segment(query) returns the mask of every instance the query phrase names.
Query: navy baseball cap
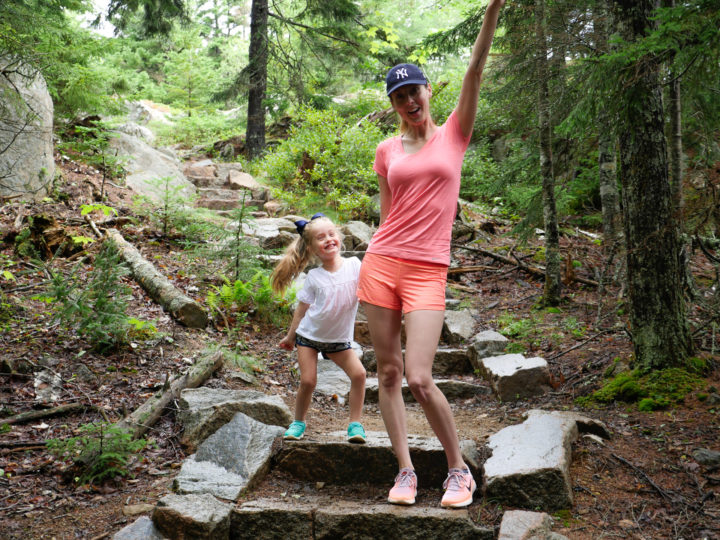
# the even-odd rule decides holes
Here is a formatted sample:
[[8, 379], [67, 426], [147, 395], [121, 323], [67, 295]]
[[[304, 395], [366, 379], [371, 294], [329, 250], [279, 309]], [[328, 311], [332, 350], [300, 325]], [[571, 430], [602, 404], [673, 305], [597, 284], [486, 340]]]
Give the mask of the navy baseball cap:
[[386, 78], [386, 93], [389, 95], [398, 88], [406, 85], [417, 84], [426, 85], [428, 82], [422, 70], [416, 65], [409, 63], [403, 63], [395, 66], [388, 71]]

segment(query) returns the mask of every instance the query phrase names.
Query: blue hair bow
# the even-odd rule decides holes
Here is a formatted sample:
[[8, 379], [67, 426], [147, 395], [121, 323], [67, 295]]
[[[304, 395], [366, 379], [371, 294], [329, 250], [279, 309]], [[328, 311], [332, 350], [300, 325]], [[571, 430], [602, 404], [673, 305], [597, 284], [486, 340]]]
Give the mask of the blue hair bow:
[[293, 223], [297, 226], [296, 227], [298, 234], [302, 235], [307, 224], [311, 221], [318, 218], [323, 217], [327, 217], [322, 213], [318, 212], [311, 217], [310, 221], [304, 220], [298, 220]]

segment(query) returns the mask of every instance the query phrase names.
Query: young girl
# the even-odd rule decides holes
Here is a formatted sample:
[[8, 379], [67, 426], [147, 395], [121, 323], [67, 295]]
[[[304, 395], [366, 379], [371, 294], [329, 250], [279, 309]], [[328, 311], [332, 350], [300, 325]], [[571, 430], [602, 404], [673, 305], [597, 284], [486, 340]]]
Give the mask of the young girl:
[[356, 291], [361, 261], [355, 257], [346, 259], [341, 256], [342, 236], [332, 221], [319, 212], [309, 221], [301, 220], [295, 222], [299, 237], [290, 245], [272, 273], [271, 286], [276, 293], [283, 293], [294, 278], [304, 270], [311, 258], [316, 257], [322, 265], [309, 271], [302, 288], [297, 295], [298, 303], [289, 330], [278, 346], [291, 351], [297, 344], [300, 373], [300, 385], [296, 396], [295, 419], [284, 434], [285, 439], [298, 440], [302, 438], [306, 429], [305, 418], [310, 405], [317, 378], [317, 356], [319, 352], [343, 369], [350, 379], [351, 385], [349, 396], [350, 420], [348, 428], [348, 442], [365, 443], [365, 432], [360, 420], [364, 400], [366, 371], [351, 346], [358, 303]]

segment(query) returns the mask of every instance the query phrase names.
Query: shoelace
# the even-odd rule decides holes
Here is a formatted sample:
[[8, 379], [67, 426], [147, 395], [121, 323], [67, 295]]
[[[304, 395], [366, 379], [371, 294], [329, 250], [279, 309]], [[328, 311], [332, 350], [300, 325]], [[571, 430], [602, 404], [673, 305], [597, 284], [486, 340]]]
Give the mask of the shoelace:
[[459, 471], [453, 471], [448, 473], [448, 477], [443, 484], [443, 488], [452, 490], [454, 491], [469, 487], [465, 485], [467, 482], [463, 473]]
[[411, 471], [401, 471], [397, 476], [395, 480], [397, 487], [412, 487], [413, 483], [413, 479], [416, 475]]

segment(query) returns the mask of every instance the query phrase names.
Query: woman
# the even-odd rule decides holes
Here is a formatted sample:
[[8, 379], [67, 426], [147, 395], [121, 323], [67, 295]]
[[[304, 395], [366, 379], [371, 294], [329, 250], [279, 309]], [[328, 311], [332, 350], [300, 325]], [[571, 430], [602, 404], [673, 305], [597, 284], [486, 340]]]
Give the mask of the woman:
[[[363, 260], [358, 287], [358, 296], [365, 309], [378, 367], [380, 409], [400, 469], [388, 497], [389, 503], [414, 505], [417, 489], [417, 477], [409, 454], [405, 407], [401, 391], [403, 372], [414, 397], [422, 407], [430, 425], [444, 448], [449, 470], [441, 503], [443, 507], [458, 508], [470, 505], [476, 484], [461, 454], [454, 419], [447, 400], [432, 379], [432, 367], [444, 320], [446, 275], [450, 260], [450, 245], [452, 225], [455, 216], [463, 157], [469, 143], [476, 114], [481, 78], [504, 0], [490, 0], [481, 29], [472, 50], [469, 67], [464, 77], [458, 103], [444, 125], [438, 126], [432, 121], [429, 106], [432, 89], [421, 69], [412, 64], [400, 64], [389, 71], [386, 78], [386, 92], [401, 121], [400, 134], [378, 144], [374, 166], [379, 180], [381, 211], [380, 223]], [[406, 344], [404, 363], [400, 335], [402, 316], [405, 320]]]

